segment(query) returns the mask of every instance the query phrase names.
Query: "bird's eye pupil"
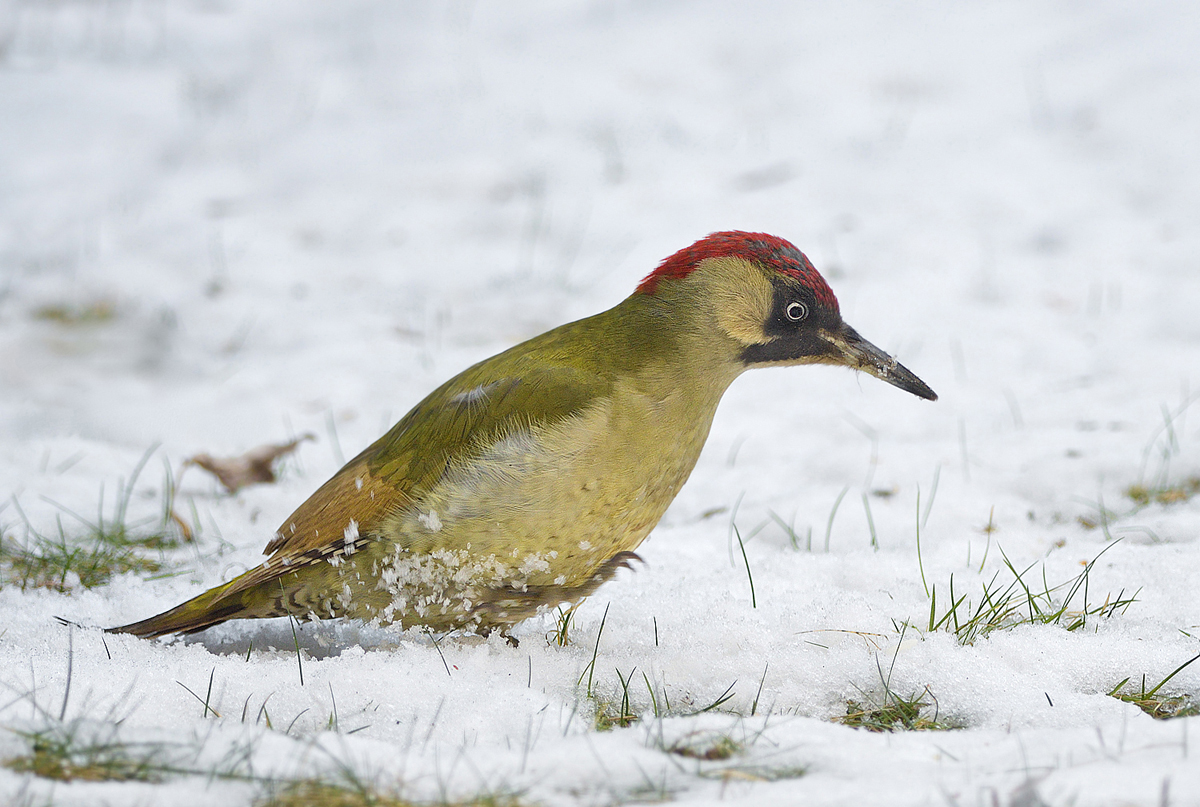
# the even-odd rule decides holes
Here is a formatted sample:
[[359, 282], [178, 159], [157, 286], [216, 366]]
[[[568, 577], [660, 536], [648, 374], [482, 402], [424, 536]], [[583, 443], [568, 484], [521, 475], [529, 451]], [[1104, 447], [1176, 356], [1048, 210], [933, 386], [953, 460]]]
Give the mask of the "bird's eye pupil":
[[808, 314], [808, 308], [804, 303], [798, 302], [792, 302], [786, 308], [785, 313], [789, 320], [794, 321], [800, 321], [806, 318]]

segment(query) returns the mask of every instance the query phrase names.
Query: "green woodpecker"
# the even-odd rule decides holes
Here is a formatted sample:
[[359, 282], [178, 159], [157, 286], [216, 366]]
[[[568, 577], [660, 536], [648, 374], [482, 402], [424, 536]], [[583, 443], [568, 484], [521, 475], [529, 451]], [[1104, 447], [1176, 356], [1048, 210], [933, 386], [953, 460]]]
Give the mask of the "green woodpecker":
[[158, 616], [110, 630], [144, 636], [197, 632], [230, 619], [290, 616], [310, 619], [344, 617], [438, 630], [503, 631], [545, 609], [582, 600], [637, 556], [633, 552], [654, 527], [690, 474], [705, 442], [719, 401], [732, 380], [751, 367], [829, 364], [860, 369], [924, 399], [936, 400], [936, 394], [915, 375], [843, 323], [834, 293], [805, 256], [793, 244], [771, 235], [733, 231], [713, 234], [665, 259], [626, 300], [607, 311], [554, 329], [468, 368], [432, 392], [390, 430], [329, 479], [285, 521], [266, 547], [263, 564]]

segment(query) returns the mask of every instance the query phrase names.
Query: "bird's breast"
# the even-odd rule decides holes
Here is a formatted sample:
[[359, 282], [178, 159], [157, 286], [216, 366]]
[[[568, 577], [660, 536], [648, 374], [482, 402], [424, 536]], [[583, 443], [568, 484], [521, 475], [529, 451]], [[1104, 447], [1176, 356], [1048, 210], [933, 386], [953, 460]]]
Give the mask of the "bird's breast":
[[448, 551], [458, 554], [460, 565], [474, 566], [510, 585], [579, 585], [610, 557], [637, 547], [656, 524], [692, 470], [711, 425], [712, 410], [681, 417], [689, 409], [677, 392], [657, 397], [619, 386], [613, 396], [598, 400], [574, 416], [552, 423], [513, 429], [451, 461], [439, 481], [385, 523], [382, 532], [400, 555], [411, 558]]

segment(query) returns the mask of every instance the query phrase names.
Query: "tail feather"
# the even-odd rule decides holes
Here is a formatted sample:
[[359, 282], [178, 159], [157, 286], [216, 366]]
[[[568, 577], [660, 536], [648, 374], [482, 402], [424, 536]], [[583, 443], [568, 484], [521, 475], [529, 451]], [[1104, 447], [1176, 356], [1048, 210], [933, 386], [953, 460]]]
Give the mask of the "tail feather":
[[243, 591], [234, 589], [237, 579], [203, 593], [165, 612], [147, 619], [121, 626], [105, 629], [110, 633], [126, 633], [145, 638], [151, 638], [175, 633], [188, 634], [197, 632], [240, 616], [257, 616], [248, 613], [242, 595]]

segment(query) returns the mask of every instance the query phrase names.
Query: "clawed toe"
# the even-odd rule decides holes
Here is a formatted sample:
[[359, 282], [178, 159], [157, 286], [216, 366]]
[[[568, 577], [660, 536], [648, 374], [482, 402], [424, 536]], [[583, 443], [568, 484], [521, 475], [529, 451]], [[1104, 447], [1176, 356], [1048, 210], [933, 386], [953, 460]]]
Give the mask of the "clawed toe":
[[630, 551], [623, 551], [616, 554], [606, 562], [605, 566], [610, 568], [614, 571], [619, 568], [623, 568], [633, 570], [632, 563], [636, 562], [644, 564], [646, 563], [637, 553]]

